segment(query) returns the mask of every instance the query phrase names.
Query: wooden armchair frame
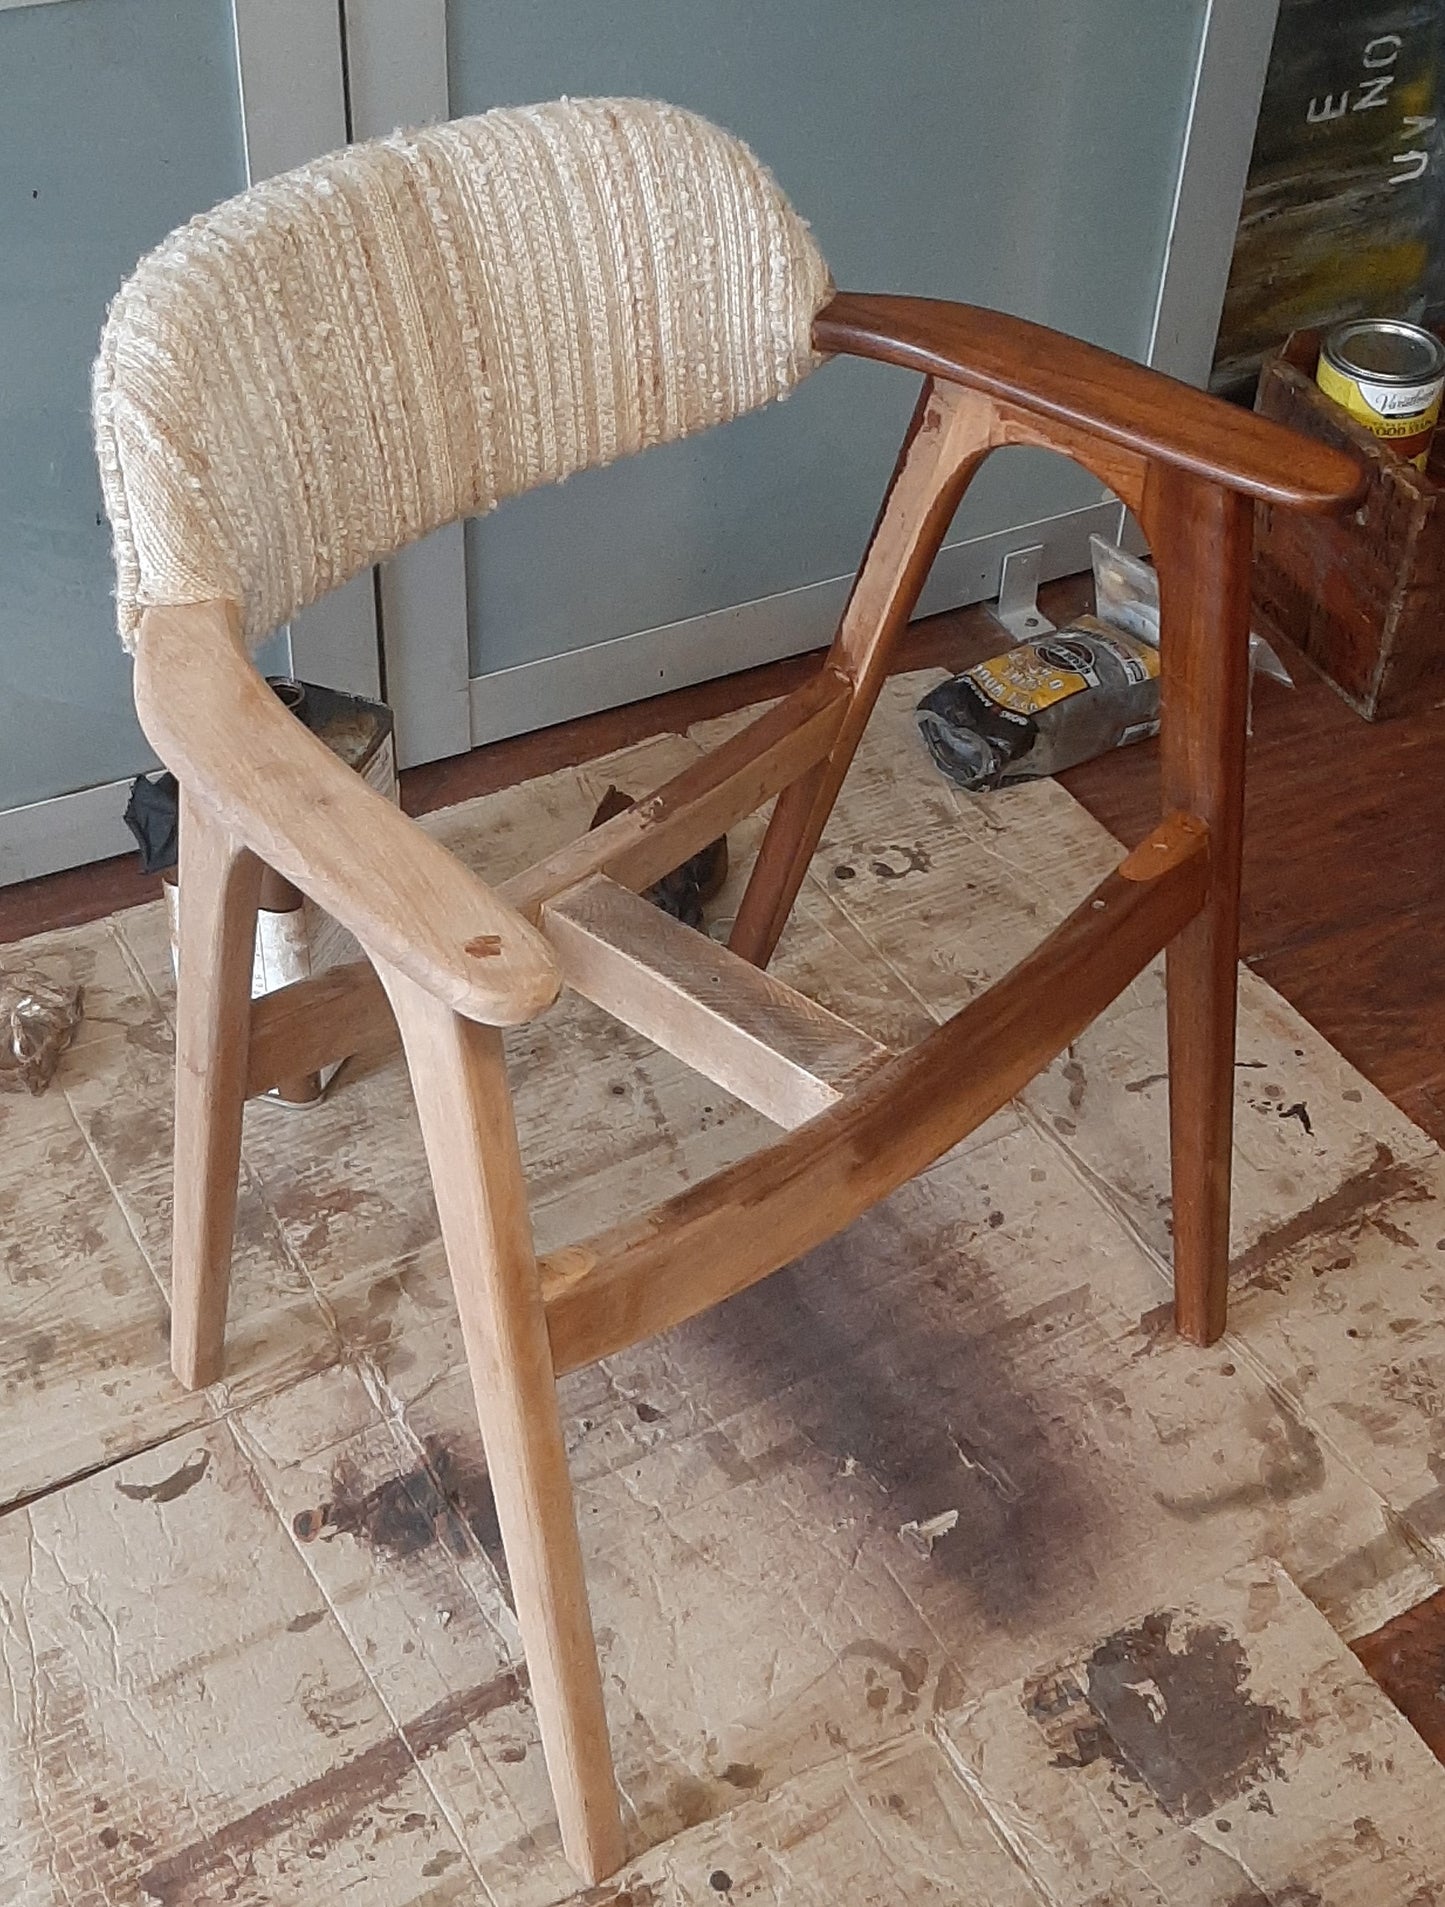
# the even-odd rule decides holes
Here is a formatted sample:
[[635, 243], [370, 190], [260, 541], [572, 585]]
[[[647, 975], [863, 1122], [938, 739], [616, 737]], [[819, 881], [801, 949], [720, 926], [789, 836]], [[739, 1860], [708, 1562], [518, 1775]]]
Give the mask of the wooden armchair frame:
[[[950, 1148], [1013, 1095], [1167, 947], [1176, 1314], [1180, 1332], [1205, 1345], [1225, 1328], [1252, 500], [1324, 512], [1349, 507], [1361, 481], [1351, 459], [1100, 350], [992, 312], [919, 299], [838, 294], [815, 319], [816, 346], [913, 367], [925, 382], [833, 648], [807, 684], [649, 798], [493, 891], [346, 769], [280, 706], [245, 657], [234, 604], [149, 610], [138, 643], [135, 696], [145, 731], [183, 787], [172, 1340], [175, 1371], [191, 1387], [220, 1376], [244, 1100], [282, 1078], [401, 1038], [414, 1087], [566, 1853], [594, 1881], [622, 1864], [624, 1844], [555, 1390], [556, 1377], [694, 1315], [819, 1244]], [[1163, 821], [1094, 893], [1005, 978], [907, 1053], [893, 1056], [765, 971], [932, 560], [969, 480], [992, 449], [1040, 445], [1080, 462], [1130, 505], [1150, 540], [1162, 580]], [[565, 983], [791, 1130], [776, 1144], [655, 1208], [536, 1262], [499, 1030], [543, 1012]], [[274, 867], [355, 932], [369, 959], [251, 1002], [251, 954], [262, 864]], [[727, 950], [655, 912], [638, 892], [774, 796], [778, 799]]]

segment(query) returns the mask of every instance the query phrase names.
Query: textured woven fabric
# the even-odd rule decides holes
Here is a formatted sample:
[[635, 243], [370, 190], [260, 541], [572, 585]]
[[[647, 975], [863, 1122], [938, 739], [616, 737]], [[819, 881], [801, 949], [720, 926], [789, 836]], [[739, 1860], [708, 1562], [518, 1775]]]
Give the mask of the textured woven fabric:
[[240, 602], [252, 643], [331, 588], [445, 522], [488, 510], [505, 497], [720, 422], [786, 394], [815, 364], [809, 328], [831, 285], [818, 248], [769, 175], [742, 144], [693, 114], [642, 100], [572, 100], [487, 114], [359, 145], [263, 183], [181, 228], [144, 260], [114, 299], [94, 375], [94, 418], [104, 494], [114, 533], [121, 638], [131, 647], [144, 607], [225, 598]]

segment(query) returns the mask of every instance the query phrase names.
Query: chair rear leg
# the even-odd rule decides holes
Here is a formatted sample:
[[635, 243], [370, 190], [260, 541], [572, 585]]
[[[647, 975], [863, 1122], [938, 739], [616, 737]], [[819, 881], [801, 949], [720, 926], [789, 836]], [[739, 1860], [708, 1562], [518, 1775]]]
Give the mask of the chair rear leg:
[[246, 1085], [253, 954], [262, 865], [185, 792], [181, 792], [171, 1327], [172, 1366], [178, 1379], [190, 1389], [206, 1385], [221, 1377]]
[[378, 965], [403, 1036], [454, 1287], [541, 1736], [567, 1857], [588, 1882], [600, 1882], [622, 1865], [625, 1850], [602, 1693], [523, 1175], [499, 1033], [467, 1021], [393, 969]]
[[728, 942], [732, 951], [762, 968], [768, 965], [888, 672], [888, 666], [965, 488], [991, 447], [994, 412], [979, 394], [925, 380], [887, 492], [827, 662], [853, 684], [850, 704], [829, 755], [779, 795]]
[[1153, 472], [1145, 523], [1161, 578], [1163, 698], [1162, 777], [1165, 809], [1193, 813], [1210, 827], [1209, 883], [1205, 906], [1169, 946], [1166, 954], [1175, 1313], [1179, 1334], [1205, 1346], [1222, 1335], [1227, 1316], [1243, 802], [1248, 686], [1249, 578], [1253, 507], [1246, 498], [1157, 468]]

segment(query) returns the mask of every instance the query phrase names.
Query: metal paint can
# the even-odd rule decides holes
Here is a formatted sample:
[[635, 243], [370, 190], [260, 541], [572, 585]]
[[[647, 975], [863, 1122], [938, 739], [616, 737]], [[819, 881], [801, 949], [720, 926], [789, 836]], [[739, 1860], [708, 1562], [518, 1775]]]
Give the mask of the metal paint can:
[[1405, 321], [1366, 319], [1347, 322], [1334, 327], [1322, 341], [1316, 376], [1318, 386], [1375, 436], [1389, 441], [1395, 452], [1423, 471], [1445, 388], [1445, 344], [1431, 332]]

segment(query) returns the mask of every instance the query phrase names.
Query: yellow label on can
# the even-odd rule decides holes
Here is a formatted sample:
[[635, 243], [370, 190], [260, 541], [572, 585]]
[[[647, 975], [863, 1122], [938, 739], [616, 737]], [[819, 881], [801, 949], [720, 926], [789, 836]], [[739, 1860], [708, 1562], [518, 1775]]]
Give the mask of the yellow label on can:
[[1065, 668], [1059, 668], [1041, 657], [1035, 648], [1025, 645], [974, 666], [967, 673], [996, 705], [1017, 714], [1034, 714], [1087, 688], [1089, 684], [1084, 674]]
[[1377, 437], [1391, 441], [1394, 449], [1420, 470], [1425, 469], [1431, 437], [1441, 409], [1443, 379], [1438, 377], [1419, 384], [1384, 383], [1352, 375], [1338, 367], [1322, 352], [1318, 362], [1316, 378], [1317, 386]]

